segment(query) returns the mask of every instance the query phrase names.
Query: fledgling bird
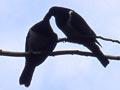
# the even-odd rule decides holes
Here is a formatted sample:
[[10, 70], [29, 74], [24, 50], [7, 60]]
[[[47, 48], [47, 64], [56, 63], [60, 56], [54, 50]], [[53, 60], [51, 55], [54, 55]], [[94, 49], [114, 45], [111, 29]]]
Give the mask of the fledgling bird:
[[41, 52], [41, 55], [37, 56], [33, 55], [24, 57], [26, 58], [25, 66], [19, 80], [19, 82], [21, 85], [25, 85], [27, 87], [30, 85], [34, 71], [36, 67], [37, 66], [44, 62], [45, 60], [48, 56], [54, 49], [57, 43], [58, 38], [56, 34], [53, 31], [50, 25], [49, 21], [48, 21], [44, 19], [43, 20], [31, 27], [28, 33], [26, 38], [26, 42], [25, 51], [28, 52]]
[[64, 33], [71, 42], [81, 44], [88, 48], [91, 52], [92, 50], [93, 55], [94, 53], [98, 59], [105, 68], [109, 63], [108, 59], [107, 59], [101, 51], [98, 45], [100, 45], [101, 46], [99, 42], [97, 41], [95, 37], [96, 37], [96, 36], [95, 32], [91, 29], [84, 19], [77, 13], [71, 9], [68, 9], [68, 8], [53, 6], [55, 7], [50, 8], [48, 12], [45, 16], [46, 19], [50, 19], [53, 15], [55, 18], [56, 24], [60, 30]]

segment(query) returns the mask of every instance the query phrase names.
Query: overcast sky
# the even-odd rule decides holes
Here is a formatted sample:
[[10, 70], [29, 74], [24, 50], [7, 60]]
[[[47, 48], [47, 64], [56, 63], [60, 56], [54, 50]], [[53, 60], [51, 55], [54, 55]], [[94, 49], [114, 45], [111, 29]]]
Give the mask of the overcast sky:
[[[25, 88], [24, 86], [20, 86], [19, 83], [19, 77], [23, 69], [25, 59], [20, 57], [21, 58], [11, 57], [5, 57], [1, 56], [0, 59], [0, 90], [120, 90], [120, 62], [118, 61], [111, 61], [107, 68], [104, 68], [96, 58], [73, 55], [68, 55], [64, 56], [48, 57], [45, 62], [38, 67], [36, 69], [33, 78], [32, 82], [29, 88]], [[82, 16], [96, 33], [97, 35], [101, 35], [101, 36], [120, 40], [120, 1], [118, 0], [33, 0], [0, 0], [0, 48], [4, 50], [17, 51], [24, 51], [25, 38], [28, 31], [30, 27], [41, 20], [47, 12], [50, 7], [55, 6], [61, 6], [70, 8], [74, 10]], [[119, 55], [120, 57], [120, 45], [115, 43], [108, 42], [101, 40], [98, 41], [102, 44], [102, 46], [101, 50], [106, 54], [113, 55]], [[87, 49], [81, 45], [72, 44], [68, 43], [59, 43], [56, 48], [55, 50], [76, 49], [85, 51], [89, 49]], [[56, 27], [55, 22], [53, 17], [51, 20], [51, 24], [55, 32], [58, 34], [59, 38], [64, 37], [65, 37], [63, 33]]]

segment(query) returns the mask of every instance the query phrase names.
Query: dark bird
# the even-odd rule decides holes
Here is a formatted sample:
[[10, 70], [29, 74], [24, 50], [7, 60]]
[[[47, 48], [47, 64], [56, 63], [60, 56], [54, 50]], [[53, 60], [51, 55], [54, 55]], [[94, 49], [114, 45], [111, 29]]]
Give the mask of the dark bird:
[[48, 56], [54, 49], [57, 43], [58, 38], [57, 37], [57, 36], [53, 31], [50, 25], [49, 21], [48, 21], [44, 19], [45, 20], [43, 20], [40, 22], [31, 27], [28, 33], [26, 38], [26, 42], [25, 51], [28, 52], [41, 52], [41, 54], [39, 56], [35, 55], [26, 56], [25, 58], [26, 58], [25, 66], [19, 80], [19, 82], [21, 85], [25, 85], [27, 87], [30, 85], [34, 71], [36, 67], [37, 66], [44, 62], [45, 60]]
[[109, 63], [108, 59], [107, 59], [101, 51], [98, 45], [100, 45], [101, 46], [99, 42], [96, 40], [96, 36], [95, 32], [91, 29], [84, 19], [77, 13], [73, 10], [66, 8], [62, 7], [58, 7], [56, 6], [51, 8], [50, 8], [48, 12], [45, 16], [46, 19], [50, 19], [53, 15], [55, 18], [56, 24], [61, 31], [62, 29], [62, 31], [67, 37], [71, 42], [81, 44], [88, 48], [93, 54], [95, 54], [98, 59], [105, 68]]

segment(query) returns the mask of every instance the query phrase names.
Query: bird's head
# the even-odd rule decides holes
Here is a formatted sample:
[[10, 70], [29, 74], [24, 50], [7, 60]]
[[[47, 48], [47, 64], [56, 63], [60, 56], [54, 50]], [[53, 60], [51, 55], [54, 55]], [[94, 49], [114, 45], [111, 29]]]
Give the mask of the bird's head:
[[49, 19], [53, 16], [54, 16], [56, 10], [55, 10], [53, 6], [52, 9], [51, 7], [45, 16], [43, 20], [45, 21], [49, 21]]
[[55, 6], [53, 7], [51, 7], [46, 15], [45, 14], [44, 20], [49, 20], [53, 15], [55, 18], [63, 15], [68, 15], [70, 13], [68, 12], [72, 10], [67, 8]]

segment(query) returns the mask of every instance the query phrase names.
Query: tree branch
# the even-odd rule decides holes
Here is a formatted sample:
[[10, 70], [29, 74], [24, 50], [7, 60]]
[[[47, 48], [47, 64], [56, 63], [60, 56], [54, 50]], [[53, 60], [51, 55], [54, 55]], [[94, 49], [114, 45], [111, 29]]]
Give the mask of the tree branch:
[[[55, 56], [62, 55], [66, 55], [70, 54], [71, 55], [75, 54], [76, 55], [88, 56], [97, 57], [95, 55], [90, 52], [81, 51], [75, 50], [66, 50], [62, 51], [55, 51], [48, 56]], [[28, 55], [39, 55], [42, 53], [40, 52], [16, 52], [6, 51], [0, 50], [0, 55], [2, 56], [6, 56], [19, 57], [24, 57]], [[120, 60], [120, 56], [117, 56], [105, 55], [108, 59], [115, 60]]]
[[[78, 55], [87, 56], [96, 57], [93, 53], [89, 52], [74, 50], [66, 50], [62, 51], [56, 51], [52, 52], [49, 56], [54, 56], [63, 55], [67, 55], [69, 54], [74, 55], [72, 54]], [[40, 52], [16, 52], [6, 51], [0, 50], [0, 54], [1, 56], [5, 56], [20, 57], [24, 57], [28, 55], [39, 55], [42, 53]], [[99, 36], [94, 37], [100, 39], [107, 41], [115, 42], [119, 44], [120, 44], [120, 41], [107, 38], [106, 38]], [[105, 55], [108, 59], [115, 60], [120, 60], [120, 56], [117, 56]], [[66, 38], [61, 38], [63, 39], [59, 39], [58, 42], [64, 42], [62, 41], [67, 42], [75, 43], [70, 40]], [[88, 37], [92, 37], [94, 36], [90, 36]]]
[[[120, 41], [119, 40], [115, 40], [107, 38], [101, 36], [97, 36], [94, 38], [102, 39], [102, 40], [114, 42], [120, 44]], [[75, 43], [70, 40], [66, 38], [62, 38], [57, 41], [59, 42], [70, 42]], [[87, 36], [87, 37], [91, 38], [95, 36]], [[80, 37], [84, 37], [86, 36], [82, 36]]]
[[119, 40], [115, 40], [107, 38], [100, 36], [96, 36], [96, 38], [101, 39], [107, 41], [115, 42], [116, 43], [120, 44], [120, 41]]

